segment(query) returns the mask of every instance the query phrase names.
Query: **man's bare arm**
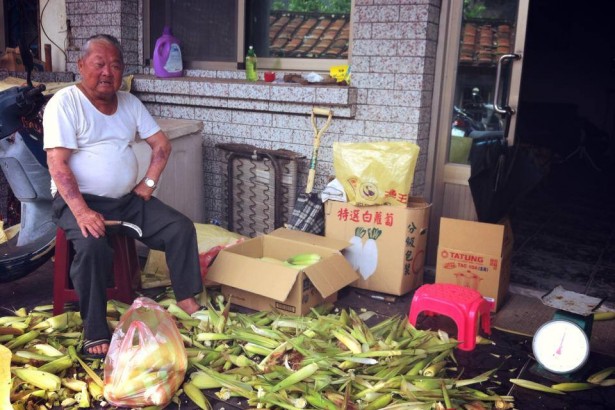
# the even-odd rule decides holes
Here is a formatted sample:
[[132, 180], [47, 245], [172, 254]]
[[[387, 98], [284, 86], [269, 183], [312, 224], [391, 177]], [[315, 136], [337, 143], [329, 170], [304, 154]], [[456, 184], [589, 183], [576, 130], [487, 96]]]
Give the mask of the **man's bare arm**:
[[[162, 173], [165, 168], [171, 153], [171, 144], [164, 132], [160, 131], [145, 140], [152, 150], [149, 165], [145, 175], [146, 176], [158, 182]], [[147, 187], [143, 181], [139, 181], [133, 192], [144, 199], [149, 200], [153, 192], [151, 188]]]
[[68, 160], [72, 154], [72, 150], [58, 147], [47, 150], [47, 161], [50, 174], [54, 181], [60, 194], [74, 215], [81, 230], [85, 238], [90, 234], [97, 238], [105, 235], [104, 217], [98, 213], [89, 208], [79, 190], [76, 179], [68, 164]]

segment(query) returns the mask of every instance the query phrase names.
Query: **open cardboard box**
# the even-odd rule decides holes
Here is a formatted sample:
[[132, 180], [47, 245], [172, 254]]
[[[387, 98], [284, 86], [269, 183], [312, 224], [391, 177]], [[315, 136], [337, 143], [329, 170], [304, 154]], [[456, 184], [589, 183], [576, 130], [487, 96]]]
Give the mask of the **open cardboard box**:
[[[226, 298], [231, 298], [231, 303], [256, 310], [277, 310], [296, 315], [304, 315], [313, 307], [325, 301], [332, 302], [337, 299], [337, 291], [356, 280], [358, 276], [339, 251], [348, 246], [348, 242], [333, 239], [294, 230], [279, 228], [271, 233], [251, 239], [222, 250], [208, 270], [207, 278], [221, 285], [221, 291]], [[261, 256], [285, 260], [300, 253], [318, 253], [323, 258], [319, 262], [301, 270], [261, 260]]]
[[509, 220], [505, 219], [497, 224], [486, 223], [441, 217], [436, 270], [436, 283], [450, 283], [465, 286], [478, 291], [484, 297], [495, 302], [494, 311], [502, 305], [508, 290], [510, 275], [510, 262], [513, 244], [513, 236]]
[[[430, 209], [432, 205], [421, 198], [413, 197], [408, 199], [407, 207], [385, 205], [377, 206], [357, 206], [347, 203], [328, 200], [325, 205], [325, 237], [354, 242], [354, 248], [346, 248], [343, 252], [350, 262], [360, 274], [358, 280], [351, 285], [354, 287], [401, 296], [423, 284], [424, 267]], [[363, 233], [360, 237], [356, 236], [357, 230]], [[366, 260], [369, 256], [372, 260]]]

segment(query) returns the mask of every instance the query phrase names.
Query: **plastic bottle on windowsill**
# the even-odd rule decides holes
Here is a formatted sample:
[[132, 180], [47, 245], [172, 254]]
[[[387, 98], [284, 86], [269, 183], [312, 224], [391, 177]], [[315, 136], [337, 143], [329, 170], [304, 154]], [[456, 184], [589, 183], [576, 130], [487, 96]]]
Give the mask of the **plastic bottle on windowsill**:
[[257, 61], [257, 57], [253, 48], [253, 46], [249, 46], [248, 52], [245, 61], [245, 65], [246, 79], [249, 81], [254, 82], [258, 80]]

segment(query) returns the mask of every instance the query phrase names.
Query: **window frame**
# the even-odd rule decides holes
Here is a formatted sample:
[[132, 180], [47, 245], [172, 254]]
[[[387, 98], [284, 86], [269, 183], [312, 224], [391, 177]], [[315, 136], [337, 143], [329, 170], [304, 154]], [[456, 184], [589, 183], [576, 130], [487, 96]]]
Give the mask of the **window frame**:
[[[247, 47], [245, 43], [246, 31], [246, 2], [249, 0], [224, 0], [225, 1], [237, 1], [237, 39], [236, 62], [198, 61], [184, 61], [184, 69], [209, 70], [243, 70], [245, 66], [245, 54], [247, 51]], [[331, 65], [345, 65], [349, 63], [349, 59], [326, 59], [304, 58], [259, 57], [257, 52], [258, 62], [258, 68], [262, 70], [305, 71], [315, 71], [328, 72]], [[144, 59], [143, 64], [148, 67], [152, 66], [151, 57], [154, 45], [150, 43], [150, 29], [149, 18], [151, 9], [149, 0], [143, 0], [144, 17], [143, 20], [143, 41]], [[351, 11], [354, 6], [354, 0], [351, 0]], [[352, 41], [352, 28], [351, 26], [350, 37], [350, 41]]]

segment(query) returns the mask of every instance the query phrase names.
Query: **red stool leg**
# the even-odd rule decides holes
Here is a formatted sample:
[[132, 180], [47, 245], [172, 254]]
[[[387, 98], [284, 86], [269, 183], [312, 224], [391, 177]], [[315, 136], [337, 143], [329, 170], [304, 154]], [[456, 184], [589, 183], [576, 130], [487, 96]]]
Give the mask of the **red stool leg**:
[[112, 241], [114, 252], [113, 270], [114, 272], [114, 287], [107, 290], [107, 298], [113, 299], [130, 304], [135, 299], [135, 294], [133, 285], [140, 282], [140, 268], [136, 251], [136, 246], [133, 239], [122, 235], [115, 235]]
[[53, 315], [58, 315], [64, 312], [64, 306], [66, 302], [75, 301], [76, 296], [70, 286], [69, 272], [71, 257], [71, 251], [70, 244], [66, 238], [65, 233], [62, 229], [58, 228], [56, 235], [54, 258], [53, 311]]
[[[140, 284], [140, 268], [134, 239], [119, 234], [111, 236], [111, 244], [114, 250], [113, 268], [114, 282], [114, 288], [107, 288], [107, 298], [118, 300], [125, 303], [132, 303], [135, 297], [134, 285]], [[69, 271], [72, 258], [70, 242], [66, 238], [64, 231], [58, 227], [56, 238], [55, 250], [53, 312], [54, 315], [62, 313], [66, 302], [75, 302], [79, 300], [75, 290], [71, 288]]]

